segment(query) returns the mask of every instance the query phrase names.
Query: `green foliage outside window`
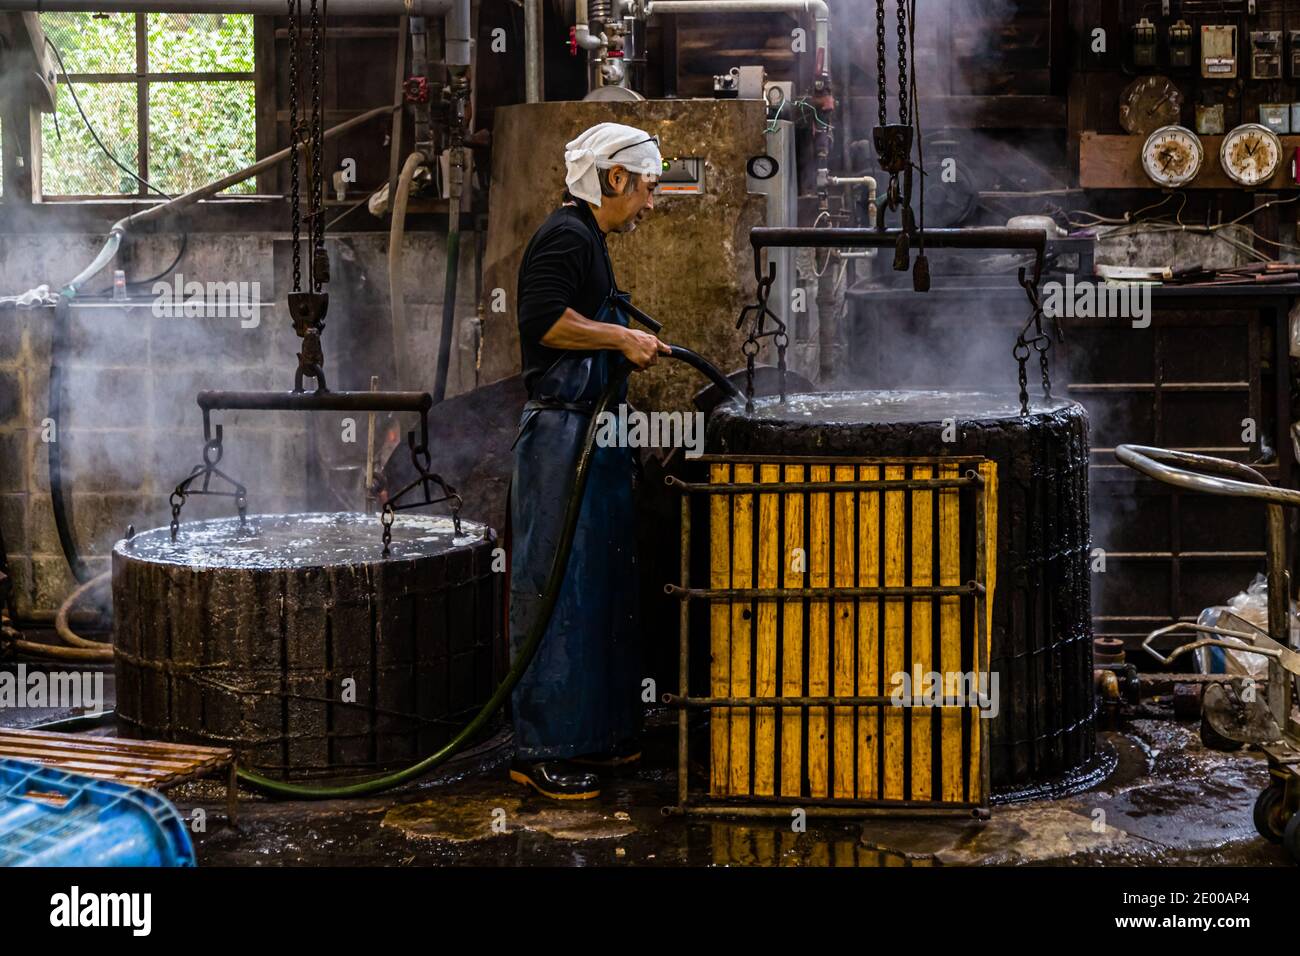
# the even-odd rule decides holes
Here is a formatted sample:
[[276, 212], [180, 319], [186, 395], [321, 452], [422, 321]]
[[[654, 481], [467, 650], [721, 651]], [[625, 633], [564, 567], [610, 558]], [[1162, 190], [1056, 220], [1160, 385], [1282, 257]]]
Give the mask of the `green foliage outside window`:
[[[46, 114], [42, 121], [42, 189], [45, 196], [140, 195], [147, 190], [104, 155], [78, 112], [69, 88], [70, 83], [101, 141], [119, 163], [140, 175], [141, 141], [147, 141], [147, 179], [156, 188], [174, 196], [252, 164], [256, 160], [254, 84], [250, 78], [198, 80], [176, 74], [213, 73], [251, 74], [254, 68], [253, 16], [224, 14], [134, 14], [48, 13], [41, 15], [43, 27], [74, 80], [61, 80], [57, 98], [57, 117]], [[137, 52], [137, 28], [142, 25], [148, 39], [142, 56]], [[139, 106], [148, 106], [148, 130], [138, 129]], [[230, 188], [231, 193], [251, 193], [256, 189], [254, 180]], [[146, 84], [137, 83], [137, 73], [147, 76]]]

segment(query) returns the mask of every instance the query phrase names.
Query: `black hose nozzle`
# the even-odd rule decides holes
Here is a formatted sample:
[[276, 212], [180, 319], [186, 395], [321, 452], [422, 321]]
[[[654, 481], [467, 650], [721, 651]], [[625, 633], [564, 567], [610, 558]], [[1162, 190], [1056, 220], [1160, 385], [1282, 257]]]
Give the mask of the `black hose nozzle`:
[[731, 399], [738, 401], [744, 399], [740, 389], [725, 376], [719, 369], [696, 352], [682, 346], [672, 345], [670, 349], [670, 356], [691, 366], [711, 380], [717, 386]]

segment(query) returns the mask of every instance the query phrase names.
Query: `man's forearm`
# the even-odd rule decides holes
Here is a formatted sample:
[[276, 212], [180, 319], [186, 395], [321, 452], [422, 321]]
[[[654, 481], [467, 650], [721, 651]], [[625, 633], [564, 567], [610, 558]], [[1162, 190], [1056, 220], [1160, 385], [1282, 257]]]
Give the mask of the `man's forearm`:
[[542, 344], [550, 348], [571, 350], [590, 350], [603, 349], [622, 350], [626, 337], [627, 330], [621, 326], [587, 319], [569, 307], [565, 311], [540, 340]]

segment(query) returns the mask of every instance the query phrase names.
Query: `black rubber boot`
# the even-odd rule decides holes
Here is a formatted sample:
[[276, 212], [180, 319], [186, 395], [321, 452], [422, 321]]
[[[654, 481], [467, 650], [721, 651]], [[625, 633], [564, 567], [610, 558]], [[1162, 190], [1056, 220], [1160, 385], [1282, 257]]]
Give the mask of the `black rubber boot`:
[[562, 760], [524, 761], [517, 760], [511, 763], [510, 776], [514, 781], [531, 787], [548, 798], [560, 800], [573, 800], [592, 799], [600, 796], [600, 780], [595, 773], [575, 767], [571, 762]]

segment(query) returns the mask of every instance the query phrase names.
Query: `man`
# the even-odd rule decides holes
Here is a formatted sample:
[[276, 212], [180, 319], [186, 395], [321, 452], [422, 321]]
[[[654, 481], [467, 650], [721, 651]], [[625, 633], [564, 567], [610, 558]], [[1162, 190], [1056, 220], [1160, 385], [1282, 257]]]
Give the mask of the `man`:
[[[630, 232], [653, 205], [653, 190], [663, 166], [656, 138], [634, 127], [602, 122], [566, 145], [566, 190], [562, 203], [533, 235], [520, 266], [517, 295], [522, 364], [528, 396], [516, 441], [511, 504], [511, 653], [516, 658], [537, 618], [573, 485], [574, 469], [595, 403], [624, 359], [635, 369], [647, 368], [670, 349], [653, 334], [633, 329], [613, 298], [617, 289], [604, 237], [610, 232]], [[511, 778], [555, 799], [589, 799], [600, 795], [600, 779], [592, 768], [630, 762], [639, 756], [641, 655], [635, 608], [634, 527], [631, 448], [596, 447], [561, 591], [534, 659], [512, 694], [516, 753]], [[625, 382], [614, 405], [626, 399]]]

